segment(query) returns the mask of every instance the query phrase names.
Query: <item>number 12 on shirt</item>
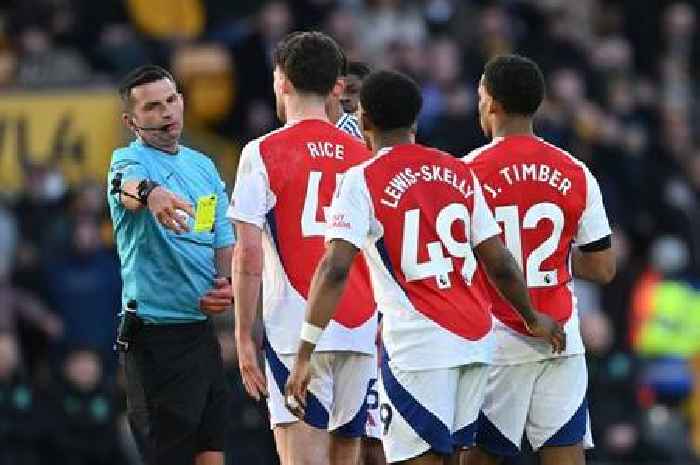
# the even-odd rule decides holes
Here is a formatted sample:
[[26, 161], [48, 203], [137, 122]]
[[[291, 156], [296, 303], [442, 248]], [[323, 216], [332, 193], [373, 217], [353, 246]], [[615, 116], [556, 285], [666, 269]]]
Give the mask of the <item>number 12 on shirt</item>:
[[503, 225], [505, 244], [516, 260], [525, 274], [528, 287], [547, 287], [557, 285], [557, 270], [541, 270], [542, 263], [554, 254], [558, 246], [564, 226], [564, 215], [560, 207], [553, 203], [546, 202], [536, 204], [529, 208], [524, 215], [522, 223], [522, 229], [535, 229], [543, 219], [548, 219], [553, 225], [551, 235], [530, 252], [525, 261], [525, 265], [523, 269], [523, 254], [520, 219], [518, 206], [514, 205], [495, 207], [495, 219]]

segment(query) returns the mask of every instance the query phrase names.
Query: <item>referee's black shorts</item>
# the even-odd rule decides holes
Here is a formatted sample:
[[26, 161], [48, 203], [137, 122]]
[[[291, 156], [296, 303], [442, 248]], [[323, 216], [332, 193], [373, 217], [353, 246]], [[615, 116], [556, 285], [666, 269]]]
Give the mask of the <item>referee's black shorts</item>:
[[193, 465], [196, 454], [205, 451], [223, 451], [225, 446], [229, 394], [224, 375], [220, 349], [212, 323], [206, 320], [200, 323], [168, 325], [144, 325], [136, 337], [125, 357], [128, 416], [137, 443], [147, 465]]

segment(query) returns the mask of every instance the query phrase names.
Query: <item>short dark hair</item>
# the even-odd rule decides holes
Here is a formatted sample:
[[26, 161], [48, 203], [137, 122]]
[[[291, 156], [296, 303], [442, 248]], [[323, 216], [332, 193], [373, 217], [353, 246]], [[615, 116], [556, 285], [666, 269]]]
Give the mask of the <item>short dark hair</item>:
[[330, 93], [339, 76], [343, 74], [347, 65], [345, 55], [335, 41], [329, 36], [321, 32], [313, 31], [311, 32], [295, 32], [290, 34], [279, 43], [273, 53], [273, 66], [278, 66], [299, 92], [325, 96]]
[[505, 114], [531, 116], [537, 111], [544, 98], [545, 92], [545, 82], [543, 74], [538, 65], [530, 59], [519, 55], [500, 55], [491, 59], [486, 65], [484, 71], [484, 83], [488, 92], [503, 107]]
[[371, 122], [380, 130], [390, 130], [402, 128], [409, 128], [413, 126], [422, 107], [422, 96], [421, 89], [415, 81], [406, 75], [395, 71], [381, 70], [370, 73], [364, 80], [360, 94], [360, 100], [363, 110]]
[[347, 67], [347, 71], [346, 75], [353, 75], [357, 76], [361, 80], [371, 73], [371, 67], [367, 63], [359, 61], [350, 61]]
[[167, 79], [174, 83], [176, 83], [171, 73], [162, 67], [155, 65], [143, 65], [133, 70], [123, 78], [119, 86], [119, 93], [122, 100], [127, 105], [130, 101], [132, 89], [138, 86], [158, 81], [163, 79]]

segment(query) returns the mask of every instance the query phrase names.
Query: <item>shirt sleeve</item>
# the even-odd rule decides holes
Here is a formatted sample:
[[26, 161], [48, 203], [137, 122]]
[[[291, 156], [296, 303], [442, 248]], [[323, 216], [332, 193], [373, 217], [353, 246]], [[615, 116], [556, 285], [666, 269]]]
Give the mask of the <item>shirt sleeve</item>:
[[349, 242], [357, 248], [362, 250], [370, 231], [370, 217], [372, 213], [371, 201], [364, 178], [364, 172], [357, 166], [347, 171], [336, 188], [328, 217], [327, 216], [326, 242], [336, 239], [341, 239]]
[[500, 234], [501, 230], [485, 200], [480, 183], [473, 171], [471, 171], [473, 182], [474, 195], [473, 204], [473, 209], [470, 228], [470, 239], [472, 248], [476, 247], [482, 242], [494, 236]]
[[578, 224], [578, 229], [575, 240], [577, 246], [583, 246], [599, 240], [612, 234], [603, 202], [602, 196], [598, 182], [586, 167], [585, 171], [586, 175], [587, 191], [586, 206]]
[[128, 181], [141, 180], [149, 178], [149, 173], [143, 164], [137, 160], [135, 154], [125, 154], [122, 152], [116, 152], [114, 153], [108, 174], [108, 190], [110, 202], [115, 205], [121, 205], [119, 193], [112, 194], [111, 191], [114, 185], [115, 179], [119, 178], [122, 185]]
[[273, 205], [272, 196], [266, 171], [259, 152], [259, 144], [256, 140], [244, 146], [239, 164], [235, 184], [227, 214], [230, 219], [252, 224], [260, 228], [265, 224], [267, 214]]
[[[214, 248], [223, 248], [232, 245], [235, 241], [233, 227], [227, 215], [228, 202], [227, 201], [227, 195], [225, 189], [225, 182], [222, 180], [217, 171], [215, 171], [217, 187], [216, 191], [217, 195], [216, 215], [214, 233], [215, 231]], [[215, 166], [213, 169], [216, 170]]]

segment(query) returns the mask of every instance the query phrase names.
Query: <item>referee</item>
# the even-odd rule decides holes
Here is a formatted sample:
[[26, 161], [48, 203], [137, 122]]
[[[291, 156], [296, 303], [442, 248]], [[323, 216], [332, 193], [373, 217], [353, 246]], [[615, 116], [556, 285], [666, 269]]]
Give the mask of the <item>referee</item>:
[[124, 107], [123, 121], [137, 138], [128, 146], [114, 151], [108, 177], [110, 193], [108, 199], [121, 265], [123, 306], [137, 311], [122, 317], [134, 334], [121, 334], [117, 342], [125, 353], [128, 417], [147, 465], [222, 465], [228, 396], [223, 373], [220, 349], [208, 316], [231, 308], [230, 264], [234, 239], [232, 227], [225, 215], [228, 204], [223, 183], [212, 161], [200, 153], [178, 143], [183, 128], [183, 100], [170, 73], [160, 67], [148, 65], [134, 70], [126, 77], [119, 90]]

